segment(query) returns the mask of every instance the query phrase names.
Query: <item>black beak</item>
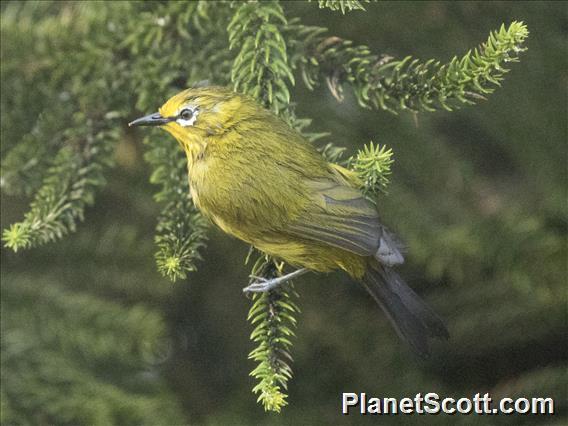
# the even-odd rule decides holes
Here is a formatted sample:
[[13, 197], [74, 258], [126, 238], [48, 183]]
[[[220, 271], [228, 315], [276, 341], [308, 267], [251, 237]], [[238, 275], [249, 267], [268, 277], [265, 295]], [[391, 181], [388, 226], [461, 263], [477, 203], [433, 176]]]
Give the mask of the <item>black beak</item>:
[[162, 117], [159, 113], [154, 113], [149, 115], [139, 118], [129, 123], [129, 127], [144, 126], [157, 126], [165, 124], [175, 120], [175, 118]]

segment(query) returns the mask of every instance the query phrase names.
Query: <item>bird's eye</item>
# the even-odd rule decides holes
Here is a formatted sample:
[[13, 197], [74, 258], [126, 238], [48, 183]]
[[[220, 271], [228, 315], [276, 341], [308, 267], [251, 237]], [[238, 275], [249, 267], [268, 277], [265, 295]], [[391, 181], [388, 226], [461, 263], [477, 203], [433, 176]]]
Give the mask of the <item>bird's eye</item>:
[[179, 113], [179, 117], [183, 119], [184, 120], [191, 120], [191, 119], [193, 116], [193, 112], [191, 109], [185, 108]]

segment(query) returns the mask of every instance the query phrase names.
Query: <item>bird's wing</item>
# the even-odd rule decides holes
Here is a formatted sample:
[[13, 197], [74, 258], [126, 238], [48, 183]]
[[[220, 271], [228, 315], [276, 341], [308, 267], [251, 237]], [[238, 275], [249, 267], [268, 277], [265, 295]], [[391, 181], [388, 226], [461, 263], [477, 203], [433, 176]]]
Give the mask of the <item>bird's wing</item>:
[[336, 180], [320, 179], [307, 182], [312, 197], [311, 201], [302, 213], [288, 224], [288, 231], [298, 237], [320, 242], [363, 256], [374, 256], [383, 264], [390, 266], [404, 262], [399, 245], [391, 234], [381, 225], [375, 205], [370, 201], [358, 190], [342, 179]]
[[322, 179], [307, 182], [311, 196], [310, 202], [301, 214], [288, 224], [288, 230], [293, 234], [299, 237], [321, 242], [364, 256], [374, 255], [379, 248], [382, 231], [376, 208], [360, 191], [354, 188], [332, 180]]

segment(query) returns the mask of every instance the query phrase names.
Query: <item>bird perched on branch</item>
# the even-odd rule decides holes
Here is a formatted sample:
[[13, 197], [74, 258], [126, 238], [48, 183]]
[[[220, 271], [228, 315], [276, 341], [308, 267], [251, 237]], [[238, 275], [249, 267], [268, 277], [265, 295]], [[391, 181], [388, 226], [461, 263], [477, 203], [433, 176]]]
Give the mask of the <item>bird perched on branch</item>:
[[200, 211], [226, 232], [299, 269], [287, 275], [269, 280], [259, 280], [243, 290], [247, 292], [268, 291], [288, 280], [309, 271], [326, 272], [341, 269], [362, 284], [385, 312], [399, 334], [419, 355], [427, 355], [429, 337], [448, 338], [448, 332], [442, 321], [391, 268], [404, 260], [395, 239], [380, 222], [376, 206], [363, 195], [360, 182], [354, 172], [326, 161], [310, 142], [273, 113], [263, 108], [251, 98], [220, 87], [203, 87], [188, 89], [172, 97], [155, 113], [132, 121], [129, 126], [160, 126], [174, 136], [187, 155], [191, 196]]

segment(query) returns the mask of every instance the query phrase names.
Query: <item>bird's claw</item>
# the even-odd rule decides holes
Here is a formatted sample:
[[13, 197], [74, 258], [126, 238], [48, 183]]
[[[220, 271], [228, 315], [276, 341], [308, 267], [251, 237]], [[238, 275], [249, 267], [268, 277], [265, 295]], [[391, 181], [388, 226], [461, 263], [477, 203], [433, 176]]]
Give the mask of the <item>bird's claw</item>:
[[250, 277], [256, 280], [256, 281], [247, 286], [248, 287], [243, 288], [243, 292], [248, 294], [249, 293], [259, 293], [268, 291], [275, 287], [273, 284], [273, 280], [270, 280], [263, 277], [252, 276]]
[[270, 291], [283, 284], [298, 276], [305, 274], [309, 270], [302, 268], [283, 276], [277, 277], [271, 279], [250, 275], [250, 278], [256, 280], [248, 286], [243, 288], [243, 292], [247, 294], [252, 293], [258, 293]]
[[250, 278], [254, 279], [258, 281], [263, 281], [263, 282], [268, 280], [267, 278], [259, 276], [253, 275], [249, 275], [249, 279]]

